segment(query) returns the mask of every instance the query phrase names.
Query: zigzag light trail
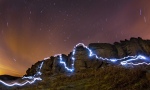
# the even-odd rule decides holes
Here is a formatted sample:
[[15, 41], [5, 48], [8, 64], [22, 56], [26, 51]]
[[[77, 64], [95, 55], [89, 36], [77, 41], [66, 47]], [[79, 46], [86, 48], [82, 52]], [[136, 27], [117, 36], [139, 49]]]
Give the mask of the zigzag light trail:
[[[118, 59], [112, 59], [100, 57], [92, 52], [93, 51], [82, 43], [78, 43], [74, 48], [73, 50], [71, 60], [72, 58], [73, 63], [71, 64], [72, 66], [71, 68], [67, 67], [66, 62], [63, 61], [62, 54], [58, 54], [54, 55], [54, 57], [58, 57], [60, 61], [60, 64], [63, 64], [64, 67], [67, 71], [72, 72], [75, 70], [74, 66], [75, 58], [76, 57], [74, 57], [76, 53], [76, 49], [78, 46], [82, 46], [90, 52], [88, 56], [90, 57], [94, 56], [97, 58], [95, 59], [102, 60], [106, 60], [114, 63], [118, 61], [120, 61], [120, 65], [121, 65], [125, 66], [130, 64], [131, 65], [139, 65], [143, 64], [150, 65], [150, 60], [149, 63], [145, 62], [137, 63], [136, 64], [131, 61], [144, 60], [146, 60], [147, 62], [148, 58], [142, 55], [129, 56]], [[24, 81], [26, 82], [20, 83], [16, 83], [18, 82], [12, 83], [10, 83], [10, 84], [0, 80], [1, 83], [7, 86], [23, 86], [27, 84], [32, 84], [36, 81], [38, 80], [42, 80], [39, 76], [43, 74], [40, 72], [40, 71], [43, 65], [44, 61], [42, 61], [40, 65], [39, 67], [38, 65], [38, 69], [39, 69], [36, 74], [32, 76], [24, 77], [21, 79], [31, 79], [29, 80]], [[43, 59], [45, 60], [50, 59], [48, 58], [50, 57]]]
[[25, 80], [25, 82], [21, 83], [16, 82], [12, 83], [7, 83], [1, 80], [0, 81], [1, 83], [7, 86], [23, 86], [29, 83], [29, 84], [33, 84], [36, 80], [43, 80], [39, 77], [35, 77], [41, 75], [42, 73], [40, 71], [42, 67], [44, 62], [42, 62], [38, 68], [39, 68], [39, 70], [34, 76], [24, 77], [21, 79], [33, 79], [31, 80]]
[[[74, 69], [74, 65], [75, 57], [74, 56], [76, 52], [76, 48], [79, 46], [82, 46], [87, 49], [90, 53], [89, 52], [89, 57], [95, 56], [97, 58], [95, 59], [103, 60], [112, 61], [110, 62], [122, 61], [119, 63], [124, 66], [125, 65], [131, 64], [132, 65], [139, 65], [143, 64], [150, 65], [150, 63], [142, 62], [143, 63], [139, 63], [135, 64], [130, 62], [133, 61], [134, 61], [142, 59], [143, 60], [147, 60], [147, 58], [145, 56], [141, 55], [129, 56], [118, 59], [112, 59], [100, 57], [93, 53], [91, 49], [86, 46], [82, 43], [78, 43], [74, 48], [72, 54], [73, 57], [72, 58], [73, 61], [72, 68], [68, 68], [65, 62], [61, 60], [64, 60], [62, 59], [62, 55], [60, 54], [55, 55], [55, 57], [59, 56], [60, 60], [60, 63], [63, 64], [66, 70], [72, 72], [76, 69]], [[123, 61], [121, 60], [126, 60], [124, 59], [128, 59], [129, 60]], [[127, 58], [132, 58], [130, 59]]]

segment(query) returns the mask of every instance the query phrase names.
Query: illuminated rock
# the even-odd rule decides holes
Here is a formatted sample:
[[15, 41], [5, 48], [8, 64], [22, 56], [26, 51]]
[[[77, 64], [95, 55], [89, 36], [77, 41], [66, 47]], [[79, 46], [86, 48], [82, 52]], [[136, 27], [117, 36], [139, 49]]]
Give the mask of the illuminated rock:
[[[84, 46], [84, 44], [77, 44], [75, 48], [73, 50], [69, 55], [63, 55], [65, 54], [52, 56], [51, 57], [43, 61], [45, 62], [43, 65], [42, 70], [41, 68], [42, 75], [51, 75], [57, 73], [64, 73], [80, 71], [81, 70], [91, 68], [96, 69], [100, 68], [104, 66], [118, 64], [124, 65], [129, 64], [138, 65], [138, 63], [133, 63], [131, 62], [139, 59], [143, 59], [143, 57], [145, 61], [147, 58], [142, 56], [142, 55], [149, 56], [150, 54], [150, 41], [148, 40], [144, 40], [140, 38], [132, 38], [129, 40], [122, 41], [118, 42], [113, 43], [115, 44], [101, 43], [92, 43], [87, 46], [89, 47]], [[41, 61], [38, 62], [31, 66], [32, 67], [27, 70], [26, 75], [26, 76], [30, 76], [35, 75], [37, 71], [38, 71], [36, 67], [39, 66], [39, 65]], [[146, 64], [148, 63], [141, 61], [143, 62], [139, 62], [140, 66], [142, 64]], [[93, 52], [91, 53], [96, 55], [90, 56], [90, 53], [91, 55], [90, 49]], [[124, 60], [126, 61], [123, 61]]]

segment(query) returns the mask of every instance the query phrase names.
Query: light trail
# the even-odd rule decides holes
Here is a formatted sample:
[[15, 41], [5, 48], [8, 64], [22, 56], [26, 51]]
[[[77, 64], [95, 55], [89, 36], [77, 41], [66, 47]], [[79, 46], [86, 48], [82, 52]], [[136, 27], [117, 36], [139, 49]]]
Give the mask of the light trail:
[[7, 83], [1, 80], [0, 81], [0, 82], [6, 86], [23, 86], [29, 83], [29, 84], [33, 84], [36, 80], [41, 80], [43, 79], [39, 78], [34, 77], [33, 80], [30, 81], [28, 80], [22, 83], [16, 83], [18, 82], [11, 83]]
[[[141, 60], [147, 60], [147, 57], [146, 57], [142, 55], [129, 56], [118, 59], [113, 59], [115, 58], [112, 59], [100, 57], [92, 52], [93, 51], [82, 43], [78, 43], [74, 48], [72, 53], [72, 57], [71, 58], [73, 62], [71, 65], [72, 65], [72, 68], [67, 67], [66, 63], [64, 62], [61, 54], [59, 54], [55, 55], [55, 57], [59, 56], [60, 64], [63, 64], [65, 69], [70, 72], [73, 72], [75, 70], [74, 65], [75, 59], [74, 55], [76, 54], [76, 48], [79, 46], [84, 46], [82, 47], [86, 49], [90, 52], [88, 56], [90, 57], [95, 56], [96, 58], [96, 59], [109, 61], [113, 63], [118, 62], [116, 61], [120, 61], [120, 64], [124, 66], [129, 65], [129, 64], [132, 65], [139, 65], [143, 64], [150, 65], [150, 63], [143, 62], [139, 63], [134, 64], [136, 63], [132, 63], [132, 61]], [[124, 60], [126, 61], [123, 61]]]
[[[130, 65], [139, 65], [143, 64], [150, 65], [150, 62], [150, 61], [147, 60], [150, 60], [148, 58], [142, 55], [129, 56], [118, 59], [114, 59], [114, 58], [112, 59], [100, 57], [92, 52], [93, 51], [82, 43], [78, 43], [73, 49], [72, 51], [72, 55], [71, 60], [74, 62], [71, 64], [71, 68], [67, 67], [66, 62], [63, 61], [63, 59], [62, 54], [58, 54], [54, 55], [54, 57], [58, 57], [58, 58], [60, 62], [58, 63], [63, 64], [64, 67], [67, 71], [72, 72], [75, 70], [74, 65], [75, 60], [76, 60], [75, 56], [76, 52], [76, 48], [79, 46], [83, 46], [83, 48], [87, 49], [89, 53], [88, 57], [89, 56], [90, 57], [95, 56], [96, 59], [100, 60], [104, 60], [109, 61], [113, 63], [117, 62], [121, 62], [119, 64], [123, 66]], [[12, 83], [7, 83], [3, 81], [0, 80], [1, 83], [7, 86], [23, 86], [27, 84], [32, 84], [36, 81], [39, 80], [43, 80], [39, 77], [42, 75], [41, 71], [42, 65], [43, 67], [44, 60], [50, 59], [50, 57], [46, 57], [48, 58], [44, 58], [44, 59], [38, 67], [36, 74], [32, 76], [22, 77], [22, 79], [28, 79], [30, 80], [25, 80], [25, 82], [21, 83], [16, 83], [18, 82]], [[131, 62], [133, 61], [137, 61], [140, 60], [145, 60], [146, 62], [135, 63]], [[147, 62], [149, 62], [148, 64]]]
[[16, 82], [8, 83], [1, 80], [0, 79], [0, 83], [4, 84], [6, 86], [23, 86], [27, 84], [32, 84], [36, 81], [39, 80], [43, 80], [39, 77], [42, 73], [40, 71], [42, 67], [44, 62], [41, 62], [40, 66], [38, 66], [39, 71], [37, 71], [37, 72], [34, 76], [30, 76], [26, 77], [25, 76], [21, 78], [24, 79], [31, 79], [29, 80], [24, 80], [24, 82], [20, 83]]

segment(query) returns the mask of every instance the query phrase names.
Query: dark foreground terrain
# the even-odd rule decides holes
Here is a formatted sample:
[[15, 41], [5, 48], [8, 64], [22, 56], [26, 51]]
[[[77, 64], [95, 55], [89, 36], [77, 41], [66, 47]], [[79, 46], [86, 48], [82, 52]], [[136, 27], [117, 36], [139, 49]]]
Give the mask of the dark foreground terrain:
[[22, 87], [14, 86], [16, 87], [9, 87], [1, 86], [0, 90], [57, 90], [84, 90], [82, 89], [89, 90], [150, 90], [150, 72], [143, 69], [140, 68], [142, 67], [131, 68], [129, 69], [121, 67], [108, 66], [108, 67], [103, 68], [95, 70], [91, 69], [82, 70], [82, 71], [72, 74], [73, 75], [58, 74], [50, 76], [43, 76], [43, 80], [42, 81], [38, 81], [35, 83], [31, 85], [27, 85]]
[[6, 81], [11, 80], [15, 80], [21, 78], [19, 77], [7, 75], [0, 75], [0, 80]]

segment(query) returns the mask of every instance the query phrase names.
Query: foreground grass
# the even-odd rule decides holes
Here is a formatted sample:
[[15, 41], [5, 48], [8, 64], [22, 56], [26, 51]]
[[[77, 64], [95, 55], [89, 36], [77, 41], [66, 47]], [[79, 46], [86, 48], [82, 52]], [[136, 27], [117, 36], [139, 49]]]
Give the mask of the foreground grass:
[[[118, 67], [108, 66], [108, 67], [97, 69], [98, 70], [93, 69], [89, 69], [83, 70], [79, 72], [74, 73], [73, 75], [69, 76], [63, 74], [59, 74], [51, 76], [43, 76], [43, 80], [36, 83], [32, 85], [28, 85], [23, 87], [17, 87], [7, 88], [3, 87], [4, 89], [4, 90], [8, 89], [19, 90], [56, 90], [150, 90], [150, 73], [145, 70], [143, 70], [140, 68], [132, 68], [128, 69], [120, 67]], [[1, 90], [3, 90], [2, 88]]]

